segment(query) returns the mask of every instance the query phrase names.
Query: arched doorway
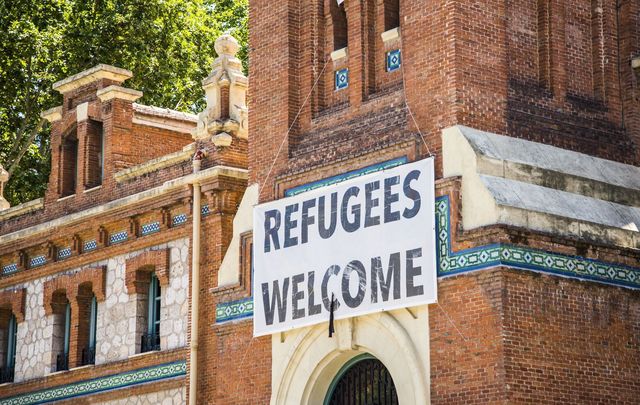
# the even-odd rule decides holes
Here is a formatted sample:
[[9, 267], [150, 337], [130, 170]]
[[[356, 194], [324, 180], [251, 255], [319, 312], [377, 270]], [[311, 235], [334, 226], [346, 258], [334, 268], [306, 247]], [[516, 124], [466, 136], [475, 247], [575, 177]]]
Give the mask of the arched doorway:
[[323, 405], [398, 405], [398, 398], [395, 385], [389, 372], [383, 363], [370, 354], [363, 354], [353, 358], [344, 365], [337, 374], [330, 386]]

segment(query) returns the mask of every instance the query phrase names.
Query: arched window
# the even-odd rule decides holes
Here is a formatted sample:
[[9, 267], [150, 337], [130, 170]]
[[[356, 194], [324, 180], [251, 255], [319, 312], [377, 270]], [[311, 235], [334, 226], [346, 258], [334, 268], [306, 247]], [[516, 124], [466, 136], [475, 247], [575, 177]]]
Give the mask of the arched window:
[[0, 368], [0, 383], [13, 382], [14, 377], [17, 335], [17, 321], [15, 316], [13, 313], [6, 311], [2, 311], [6, 314], [2, 314], [3, 321], [2, 330], [2, 345], [0, 354], [2, 357], [2, 368]]
[[330, 11], [333, 29], [333, 36], [334, 50], [338, 50], [347, 47], [348, 41], [347, 19], [344, 1], [334, 0], [329, 0], [330, 4]]
[[400, 13], [399, 0], [384, 0], [384, 11], [385, 31], [387, 31], [400, 26]]
[[364, 354], [354, 358], [343, 366], [330, 386], [328, 393], [324, 402], [325, 405], [339, 405], [354, 404], [358, 405], [373, 404], [398, 405], [398, 398], [395, 386], [392, 378], [386, 367], [376, 358], [368, 354]]

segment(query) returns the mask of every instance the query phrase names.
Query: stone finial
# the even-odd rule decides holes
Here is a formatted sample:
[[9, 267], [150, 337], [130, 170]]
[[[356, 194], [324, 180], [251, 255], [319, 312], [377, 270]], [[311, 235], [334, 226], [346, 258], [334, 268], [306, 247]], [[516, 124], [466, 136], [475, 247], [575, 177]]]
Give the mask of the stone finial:
[[242, 63], [236, 56], [240, 47], [236, 39], [227, 33], [216, 39], [215, 47], [218, 57], [214, 60], [210, 74], [203, 82], [207, 103], [206, 109], [199, 114], [197, 127], [192, 134], [195, 139], [204, 139], [215, 136], [223, 132], [230, 135], [246, 139], [248, 135], [248, 112], [246, 102], [246, 95], [248, 84], [247, 78], [242, 71]]
[[0, 166], [0, 211], [10, 208], [10, 206], [9, 202], [5, 199], [3, 194], [4, 192], [4, 187], [6, 183], [9, 179], [9, 174], [4, 168], [1, 164]]

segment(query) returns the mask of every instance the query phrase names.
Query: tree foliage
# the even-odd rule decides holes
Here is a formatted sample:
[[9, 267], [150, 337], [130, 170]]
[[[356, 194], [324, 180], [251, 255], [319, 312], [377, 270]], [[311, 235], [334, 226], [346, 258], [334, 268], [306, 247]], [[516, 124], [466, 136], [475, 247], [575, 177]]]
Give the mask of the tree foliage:
[[141, 103], [192, 112], [200, 111], [204, 105], [201, 81], [208, 73], [215, 54], [214, 41], [222, 32], [229, 31], [242, 43], [241, 55], [246, 64], [247, 16], [247, 0], [37, 0], [0, 0], [0, 161], [8, 170], [13, 166], [12, 175], [4, 195], [13, 205], [42, 196], [46, 187], [50, 168], [49, 129], [40, 118], [40, 113], [61, 103], [61, 96], [50, 88], [54, 82], [101, 63], [109, 64], [131, 70], [135, 76], [126, 82], [125, 86], [144, 91]]

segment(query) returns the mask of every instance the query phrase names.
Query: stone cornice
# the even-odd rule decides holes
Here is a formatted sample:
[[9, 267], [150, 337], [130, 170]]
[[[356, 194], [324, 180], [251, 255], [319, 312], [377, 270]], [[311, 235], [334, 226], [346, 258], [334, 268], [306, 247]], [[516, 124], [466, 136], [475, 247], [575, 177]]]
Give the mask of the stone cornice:
[[44, 208], [44, 198], [39, 198], [7, 209], [0, 212], [0, 221], [2, 221], [34, 211]]
[[132, 72], [128, 70], [104, 64], [99, 64], [99, 65], [64, 79], [53, 84], [52, 88], [63, 94], [78, 88], [89, 83], [102, 79], [109, 79], [120, 83], [133, 76]]
[[154, 199], [162, 196], [172, 191], [180, 189], [196, 182], [206, 182], [221, 177], [230, 177], [245, 180], [249, 177], [246, 169], [224, 166], [215, 166], [195, 173], [172, 180], [167, 181], [162, 185], [82, 211], [61, 217], [36, 225], [31, 226], [5, 235], [0, 236], [0, 245], [11, 243], [48, 232], [52, 229], [64, 226], [72, 225], [89, 220], [100, 215], [106, 215], [121, 209]]
[[57, 106], [42, 112], [41, 114], [41, 118], [45, 119], [51, 123], [58, 121], [62, 119], [62, 106]]
[[105, 102], [115, 98], [129, 101], [133, 102], [143, 96], [143, 93], [140, 91], [119, 86], [115, 85], [112, 85], [105, 88], [101, 89], [96, 92], [97, 97], [103, 102]]

